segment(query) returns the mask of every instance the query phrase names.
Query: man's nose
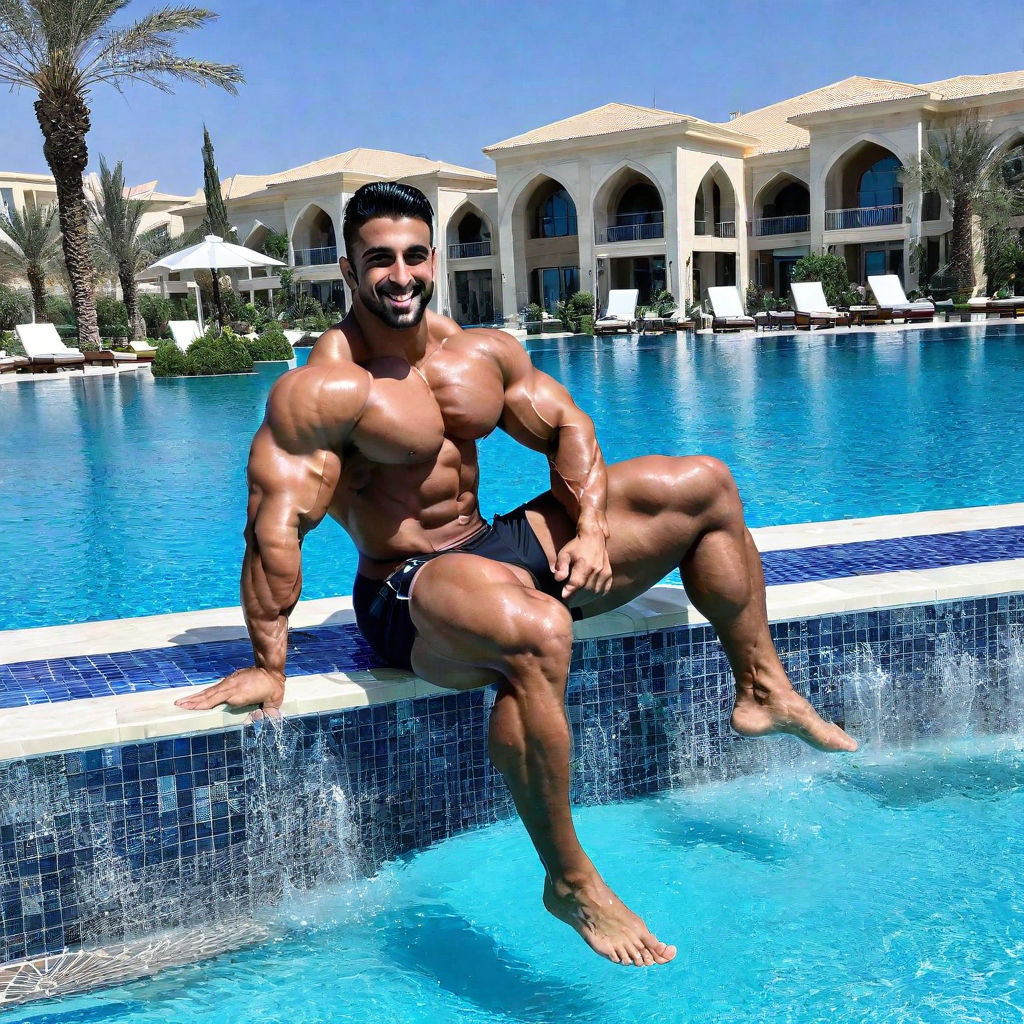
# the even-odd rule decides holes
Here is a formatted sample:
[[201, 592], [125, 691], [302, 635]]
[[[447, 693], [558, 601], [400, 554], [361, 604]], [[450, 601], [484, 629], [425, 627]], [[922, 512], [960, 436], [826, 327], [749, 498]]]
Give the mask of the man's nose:
[[412, 283], [413, 277], [409, 266], [400, 258], [395, 261], [392, 267], [389, 277], [394, 284], [400, 287], [404, 287]]

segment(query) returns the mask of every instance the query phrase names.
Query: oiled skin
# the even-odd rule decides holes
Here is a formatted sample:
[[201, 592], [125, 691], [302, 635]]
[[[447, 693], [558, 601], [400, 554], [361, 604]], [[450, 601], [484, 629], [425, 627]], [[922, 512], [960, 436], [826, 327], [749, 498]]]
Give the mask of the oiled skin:
[[502, 773], [545, 869], [544, 905], [609, 961], [640, 966], [666, 963], [676, 955], [605, 884], [577, 840], [569, 807], [569, 733], [563, 698], [572, 640], [571, 605], [596, 614], [636, 597], [677, 566], [692, 601], [716, 628], [738, 683], [732, 726], [748, 736], [787, 731], [824, 750], [852, 750], [857, 744], [837, 726], [824, 722], [790, 684], [768, 633], [763, 576], [732, 477], [722, 463], [703, 457], [644, 457], [606, 468], [591, 421], [559, 383], [534, 368], [519, 342], [499, 330], [463, 330], [446, 317], [423, 311], [437, 268], [427, 226], [419, 220], [377, 218], [361, 226], [354, 262], [340, 261], [353, 292], [353, 312], [318, 340], [306, 366], [284, 375], [273, 388], [248, 461], [250, 492], [241, 597], [254, 651], [254, 664], [177, 703], [186, 708], [257, 705], [273, 713], [283, 702], [288, 617], [301, 591], [301, 538], [329, 513], [350, 533], [360, 552], [360, 572], [381, 580], [410, 555], [452, 549], [479, 529], [477, 441], [498, 427], [549, 460], [552, 490], [529, 503], [526, 515], [563, 587], [561, 602], [537, 591], [525, 570], [464, 553], [443, 553], [417, 571], [409, 611], [417, 633], [411, 660], [416, 673], [439, 685], [458, 689], [498, 683], [489, 734], [491, 758]]

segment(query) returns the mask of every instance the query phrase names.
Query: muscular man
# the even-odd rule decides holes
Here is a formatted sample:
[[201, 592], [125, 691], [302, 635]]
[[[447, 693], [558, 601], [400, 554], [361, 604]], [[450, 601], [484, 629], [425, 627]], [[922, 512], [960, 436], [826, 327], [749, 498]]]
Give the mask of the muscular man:
[[[354, 295], [351, 313], [317, 341], [307, 365], [283, 375], [273, 388], [248, 460], [249, 502], [241, 591], [255, 662], [178, 705], [198, 709], [224, 703], [278, 709], [284, 697], [287, 618], [300, 596], [302, 538], [329, 513], [346, 528], [361, 554], [352, 596], [360, 629], [383, 658], [445, 688], [461, 689], [498, 684], [489, 729], [490, 756], [504, 777], [545, 869], [543, 904], [609, 961], [640, 966], [667, 962], [676, 954], [611, 892], [578, 842], [568, 805], [570, 736], [564, 706], [574, 618], [602, 613], [634, 598], [679, 566], [687, 594], [718, 631], [738, 686], [731, 725], [743, 735], [789, 732], [823, 750], [854, 750], [857, 744], [836, 725], [826, 723], [792, 687], [769, 638], [761, 562], [745, 523], [737, 489], [725, 465], [708, 457], [644, 457], [605, 467], [592, 422], [558, 382], [534, 369], [520, 342], [499, 330], [463, 330], [451, 320], [427, 311], [437, 268], [430, 203], [415, 187], [390, 182], [361, 187], [345, 209], [342, 271]], [[488, 525], [479, 514], [477, 442], [497, 427], [549, 459], [551, 490]]]

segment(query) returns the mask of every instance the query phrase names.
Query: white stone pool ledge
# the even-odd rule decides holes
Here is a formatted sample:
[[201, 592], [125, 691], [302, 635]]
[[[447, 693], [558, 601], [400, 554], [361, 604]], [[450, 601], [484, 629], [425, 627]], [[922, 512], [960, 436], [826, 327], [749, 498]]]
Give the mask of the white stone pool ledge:
[[[187, 712], [175, 707], [173, 701], [199, 688], [191, 687], [33, 705], [0, 711], [0, 760], [234, 728], [247, 721], [248, 711]], [[767, 592], [769, 617], [776, 622], [822, 615], [1024, 592], [1024, 558], [930, 569], [914, 569], [770, 586]], [[0, 664], [171, 647], [242, 638], [246, 634], [239, 607], [128, 619], [0, 632]], [[766, 528], [753, 531], [761, 552], [1024, 525], [1024, 503]], [[300, 716], [446, 692], [402, 670], [380, 669], [290, 676], [282, 714]], [[679, 586], [660, 585], [619, 610], [575, 623], [576, 639], [642, 634], [674, 626], [705, 622]], [[354, 622], [350, 596], [300, 602], [291, 619], [292, 629]]]

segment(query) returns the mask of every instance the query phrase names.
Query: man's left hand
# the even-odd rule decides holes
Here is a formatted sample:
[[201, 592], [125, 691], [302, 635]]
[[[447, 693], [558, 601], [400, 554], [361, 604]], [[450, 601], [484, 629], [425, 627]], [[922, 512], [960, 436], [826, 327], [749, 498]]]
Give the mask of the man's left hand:
[[607, 552], [605, 535], [601, 529], [593, 529], [578, 535], [564, 546], [557, 554], [553, 574], [556, 580], [565, 582], [562, 592], [562, 600], [568, 600], [574, 595], [578, 594], [575, 605], [585, 604], [610, 592], [613, 580], [612, 572]]

